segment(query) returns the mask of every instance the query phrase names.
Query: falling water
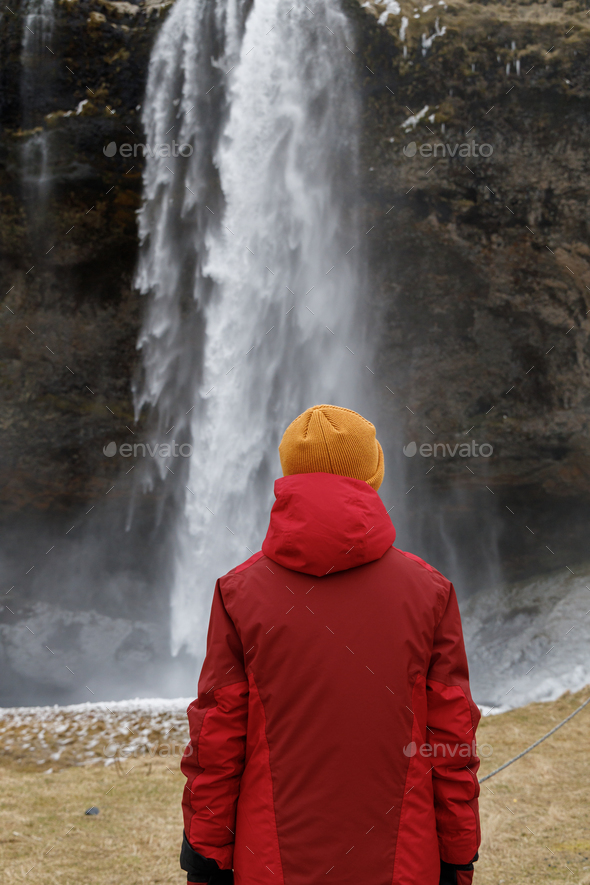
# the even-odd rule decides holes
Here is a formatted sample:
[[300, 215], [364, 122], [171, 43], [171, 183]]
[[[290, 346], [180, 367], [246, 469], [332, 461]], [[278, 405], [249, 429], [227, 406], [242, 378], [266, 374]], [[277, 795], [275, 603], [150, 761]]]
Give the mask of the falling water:
[[356, 193], [358, 113], [352, 36], [338, 0], [307, 4], [300, 0], [177, 0], [152, 53], [143, 122], [150, 145], [166, 144], [174, 135], [179, 156], [148, 159], [144, 176], [144, 206], [140, 219], [141, 252], [136, 284], [148, 297], [140, 343], [144, 373], [136, 389], [136, 409], [152, 408], [155, 436], [162, 441], [190, 439], [194, 451], [185, 473], [179, 457], [159, 462], [160, 476], [175, 483], [169, 471], [183, 476], [184, 516], [178, 530], [176, 576], [172, 594], [172, 647], [201, 652], [208, 606], [215, 579], [259, 548], [268, 521], [273, 479], [280, 474], [277, 449], [282, 430], [301, 410], [317, 402], [333, 402], [352, 408], [363, 408], [364, 335], [358, 309], [360, 240], [356, 226]]
[[55, 17], [54, 0], [26, 0], [21, 47], [21, 63], [22, 73], [20, 81], [22, 117], [21, 127], [26, 133], [26, 139], [22, 147], [21, 175], [23, 194], [33, 240], [42, 246], [45, 237], [44, 226], [47, 204], [50, 192], [50, 134], [42, 124], [53, 82], [54, 55], [51, 49]]

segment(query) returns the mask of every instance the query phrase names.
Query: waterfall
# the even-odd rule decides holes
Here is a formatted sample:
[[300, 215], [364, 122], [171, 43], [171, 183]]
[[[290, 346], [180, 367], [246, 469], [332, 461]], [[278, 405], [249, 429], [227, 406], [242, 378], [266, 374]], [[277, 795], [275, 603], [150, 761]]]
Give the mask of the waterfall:
[[54, 57], [51, 47], [55, 20], [54, 0], [26, 0], [21, 47], [21, 64], [22, 72], [20, 84], [22, 116], [21, 128], [28, 134], [22, 148], [21, 165], [21, 176], [23, 195], [31, 233], [31, 241], [42, 248], [46, 238], [45, 219], [50, 191], [50, 135], [46, 128], [40, 125], [47, 110], [54, 78]]
[[179, 457], [161, 458], [154, 467], [166, 483], [181, 475], [183, 516], [177, 529], [176, 574], [172, 591], [172, 646], [201, 654], [214, 579], [259, 550], [268, 522], [274, 478], [281, 475], [277, 449], [282, 431], [304, 408], [322, 401], [359, 409], [368, 407], [362, 380], [367, 371], [360, 297], [363, 238], [357, 227], [357, 144], [359, 120], [353, 37], [338, 0], [307, 4], [301, 0], [177, 0], [159, 35], [152, 54], [143, 117], [147, 143], [153, 147], [176, 140], [176, 147], [159, 151], [167, 157], [148, 156], [144, 176], [144, 204], [140, 216], [141, 251], [135, 284], [146, 297], [145, 321], [139, 342], [144, 370], [135, 388], [136, 408], [151, 411], [153, 436], [159, 441], [188, 440], [193, 448], [188, 466]]

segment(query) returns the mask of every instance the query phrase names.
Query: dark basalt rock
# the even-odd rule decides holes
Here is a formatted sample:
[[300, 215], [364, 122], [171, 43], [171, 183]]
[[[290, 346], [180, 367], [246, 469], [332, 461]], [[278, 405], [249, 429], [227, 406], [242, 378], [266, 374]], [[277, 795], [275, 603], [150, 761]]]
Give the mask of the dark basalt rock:
[[[368, 289], [382, 328], [377, 374], [384, 414], [390, 414], [390, 464], [404, 442], [459, 444], [471, 439], [494, 446], [490, 458], [402, 458], [406, 486], [398, 485], [396, 503], [413, 484], [415, 489], [404, 498], [409, 512], [405, 536], [443, 567], [455, 570], [447, 545], [480, 580], [483, 559], [499, 561], [508, 578], [583, 560], [590, 501], [590, 253], [587, 208], [590, 67], [587, 63], [590, 35], [585, 4], [463, 3], [438, 4], [415, 18], [415, 4], [401, 3], [408, 22], [404, 43], [399, 39], [400, 16], [389, 16], [385, 27], [351, 1], [346, 5], [357, 24], [359, 63], [366, 95], [362, 155], [366, 224], [369, 261]], [[491, 156], [461, 157], [456, 146], [490, 144]], [[447, 29], [423, 52], [421, 36], [443, 28]], [[421, 146], [439, 144], [438, 157], [420, 155]], [[415, 126], [402, 124], [429, 106]], [[403, 153], [414, 142], [414, 157]]]
[[[97, 2], [56, 2], [55, 18], [45, 55], [31, 61], [23, 52], [24, 7], [13, 5], [3, 18], [1, 53], [3, 58], [1, 186], [3, 201], [0, 234], [0, 265], [5, 292], [1, 337], [3, 459], [0, 468], [0, 494], [5, 511], [68, 510], [107, 492], [120, 467], [102, 456], [102, 448], [111, 438], [119, 442], [132, 438], [125, 426], [134, 422], [129, 381], [135, 367], [140, 304], [131, 282], [137, 254], [136, 210], [140, 207], [142, 158], [106, 157], [102, 150], [109, 142], [141, 142], [140, 110], [151, 46], [165, 5]], [[24, 152], [36, 135], [45, 138], [48, 158], [44, 191], [27, 182]]]

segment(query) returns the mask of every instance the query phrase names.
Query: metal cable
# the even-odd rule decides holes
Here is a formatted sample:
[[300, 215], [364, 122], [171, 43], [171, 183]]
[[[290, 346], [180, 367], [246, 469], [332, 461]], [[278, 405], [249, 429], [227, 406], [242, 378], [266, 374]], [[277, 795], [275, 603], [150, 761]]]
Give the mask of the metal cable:
[[479, 780], [480, 784], [492, 777], [528, 753], [553, 734], [576, 715], [585, 707], [590, 703], [590, 696], [585, 702], [566, 718], [533, 744], [492, 772]]

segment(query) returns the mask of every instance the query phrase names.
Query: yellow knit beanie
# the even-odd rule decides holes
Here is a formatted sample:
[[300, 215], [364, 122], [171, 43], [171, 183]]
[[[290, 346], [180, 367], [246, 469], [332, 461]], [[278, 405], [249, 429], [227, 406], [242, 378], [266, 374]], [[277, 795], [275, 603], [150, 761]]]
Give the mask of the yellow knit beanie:
[[286, 429], [279, 447], [279, 452], [283, 475], [318, 472], [337, 474], [365, 481], [376, 491], [381, 484], [384, 473], [383, 451], [376, 437], [374, 425], [354, 411], [333, 405], [319, 405], [308, 409], [294, 420]]

